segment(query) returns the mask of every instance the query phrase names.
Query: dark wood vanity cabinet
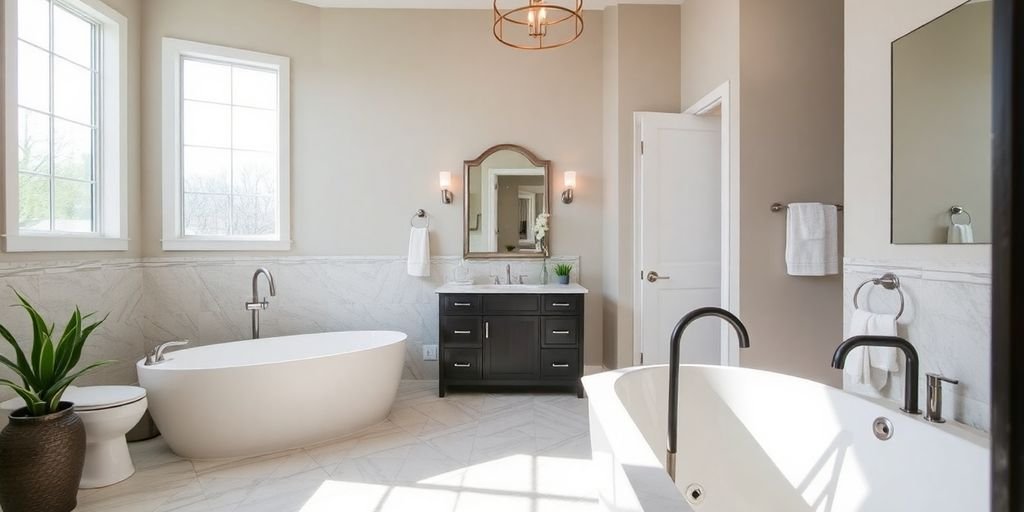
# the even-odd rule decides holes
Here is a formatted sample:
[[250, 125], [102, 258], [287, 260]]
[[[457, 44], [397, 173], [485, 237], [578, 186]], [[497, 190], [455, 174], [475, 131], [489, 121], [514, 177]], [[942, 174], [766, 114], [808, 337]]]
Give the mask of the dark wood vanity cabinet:
[[499, 389], [543, 389], [560, 388], [575, 391], [581, 399], [584, 391], [580, 382], [583, 372], [583, 295], [523, 294], [439, 294], [439, 396], [443, 396], [452, 388]]

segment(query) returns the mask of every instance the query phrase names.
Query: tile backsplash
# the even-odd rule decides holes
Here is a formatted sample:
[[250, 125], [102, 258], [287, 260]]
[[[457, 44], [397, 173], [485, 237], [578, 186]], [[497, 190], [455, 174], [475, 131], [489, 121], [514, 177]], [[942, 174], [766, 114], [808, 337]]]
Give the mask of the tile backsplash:
[[[959, 385], [944, 384], [944, 416], [985, 431], [989, 431], [991, 396], [991, 268], [974, 265], [955, 265], [924, 262], [857, 260], [848, 258], [845, 263], [845, 315], [844, 332], [848, 331], [854, 291], [860, 283], [888, 272], [894, 272], [900, 279], [906, 302], [905, 310], [898, 322], [899, 335], [909, 340], [918, 351], [921, 359], [920, 377], [921, 401], [925, 399], [925, 373], [938, 373], [960, 381]], [[899, 295], [893, 292], [868, 285], [861, 292], [860, 305], [876, 312], [896, 312], [899, 307]], [[902, 401], [903, 372], [892, 376], [880, 394], [885, 398]]]
[[[342, 330], [397, 330], [409, 334], [404, 378], [429, 379], [437, 378], [437, 362], [422, 362], [422, 345], [437, 343], [437, 298], [433, 290], [452, 278], [460, 257], [432, 257], [431, 278], [408, 277], [404, 257], [213, 257], [205, 258], [155, 258], [65, 263], [0, 264], [0, 300], [15, 304], [13, 289], [20, 291], [59, 328], [76, 305], [85, 311], [111, 315], [89, 342], [82, 360], [115, 359], [119, 362], [84, 379], [83, 384], [136, 383], [134, 363], [156, 344], [173, 339], [191, 339], [194, 346], [250, 338], [250, 316], [243, 306], [251, 297], [251, 276], [257, 267], [266, 266], [275, 276], [277, 296], [268, 298], [271, 307], [260, 316], [262, 337]], [[529, 282], [539, 282], [542, 268], [539, 261], [495, 260], [465, 262], [476, 283], [486, 283], [492, 275], [504, 275], [506, 263], [512, 265], [512, 275], [528, 275]], [[32, 341], [26, 314], [18, 308], [0, 308], [0, 321], [28, 344]], [[579, 271], [578, 257], [551, 257], [547, 264], [572, 263]], [[261, 294], [267, 294], [266, 283], [260, 283]], [[0, 348], [5, 355], [11, 349]]]

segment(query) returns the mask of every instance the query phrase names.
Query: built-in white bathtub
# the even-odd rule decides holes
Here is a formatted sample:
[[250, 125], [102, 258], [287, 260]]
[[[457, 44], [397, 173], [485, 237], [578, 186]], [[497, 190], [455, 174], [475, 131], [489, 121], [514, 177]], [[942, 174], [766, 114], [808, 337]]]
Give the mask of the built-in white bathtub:
[[179, 456], [202, 459], [257, 455], [304, 446], [346, 435], [385, 420], [395, 399], [403, 367], [406, 335], [400, 332], [378, 331], [355, 331], [302, 335], [225, 343], [167, 352], [165, 361], [148, 367], [140, 360], [137, 365], [140, 385], [147, 390], [151, 414], [169, 446]]
[[[677, 476], [674, 484], [664, 470], [667, 422], [668, 366], [623, 369], [583, 378], [589, 398], [593, 457], [599, 476], [599, 498], [608, 511], [791, 512], [960, 512], [989, 510], [989, 441], [985, 435], [950, 422], [939, 426], [891, 408], [812, 381], [763, 371], [725, 367], [683, 365], [680, 374]], [[891, 419], [893, 438], [883, 442], [872, 431], [875, 418]]]

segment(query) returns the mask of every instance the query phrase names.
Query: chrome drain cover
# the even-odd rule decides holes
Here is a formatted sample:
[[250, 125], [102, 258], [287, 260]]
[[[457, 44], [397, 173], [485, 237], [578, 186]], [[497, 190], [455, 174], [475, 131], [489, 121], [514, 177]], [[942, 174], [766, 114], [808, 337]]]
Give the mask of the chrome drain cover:
[[692, 505], [700, 505], [704, 500], [705, 496], [705, 492], [702, 486], [698, 484], [690, 484], [684, 493], [687, 501]]
[[873, 432], [876, 438], [883, 441], [886, 441], [892, 438], [894, 434], [894, 427], [890, 419], [883, 417], [879, 417], [874, 420], [873, 425]]

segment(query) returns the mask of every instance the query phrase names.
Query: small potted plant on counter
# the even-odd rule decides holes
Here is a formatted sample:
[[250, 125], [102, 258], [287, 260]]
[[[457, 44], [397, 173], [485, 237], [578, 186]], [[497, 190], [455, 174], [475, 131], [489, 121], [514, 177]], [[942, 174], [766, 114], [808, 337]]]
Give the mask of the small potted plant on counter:
[[570, 281], [570, 277], [573, 267], [571, 264], [562, 263], [555, 266], [554, 270], [557, 277], [557, 283], [564, 285], [568, 285]]
[[25, 354], [12, 332], [0, 324], [0, 335], [13, 347], [14, 361], [0, 354], [0, 365], [7, 367], [20, 380], [20, 384], [0, 377], [0, 385], [12, 389], [27, 405], [10, 414], [8, 426], [0, 433], [0, 508], [6, 512], [37, 511], [68, 512], [76, 508], [78, 488], [84, 465], [86, 438], [83, 422], [74, 412], [73, 404], [60, 400], [65, 391], [72, 382], [84, 374], [111, 361], [99, 361], [76, 371], [86, 339], [105, 319], [86, 324], [91, 315], [84, 315], [76, 308], [60, 337], [54, 342], [55, 325], [47, 323], [22, 295], [16, 293], [22, 307], [30, 317], [33, 336], [31, 354]]

